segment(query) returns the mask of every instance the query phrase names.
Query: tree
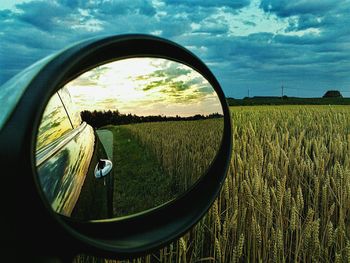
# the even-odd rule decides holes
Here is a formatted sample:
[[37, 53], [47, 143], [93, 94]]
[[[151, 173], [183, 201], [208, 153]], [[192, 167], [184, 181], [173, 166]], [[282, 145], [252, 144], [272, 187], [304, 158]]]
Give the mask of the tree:
[[342, 94], [337, 90], [328, 90], [323, 96], [323, 98], [343, 98]]

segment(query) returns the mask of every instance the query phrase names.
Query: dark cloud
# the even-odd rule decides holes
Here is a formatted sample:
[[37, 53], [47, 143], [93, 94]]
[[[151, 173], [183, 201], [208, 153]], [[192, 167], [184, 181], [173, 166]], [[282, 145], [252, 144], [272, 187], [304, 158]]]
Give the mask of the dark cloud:
[[169, 84], [169, 89], [164, 90], [165, 93], [168, 93], [173, 94], [181, 92], [189, 89], [191, 86], [187, 83], [183, 81], [173, 81], [173, 82]]
[[159, 80], [157, 81], [152, 81], [146, 85], [146, 86], [142, 88], [143, 91], [147, 91], [157, 87], [162, 86], [166, 84], [165, 80]]
[[[43, 57], [82, 39], [98, 35], [134, 33], [157, 33], [164, 37], [175, 40], [179, 36], [192, 33], [191, 23], [195, 21], [201, 24], [200, 32], [214, 35], [227, 33], [228, 27], [223, 21], [217, 23], [209, 18], [212, 11], [208, 9], [223, 4], [227, 6], [239, 6], [248, 1], [240, 1], [233, 5], [228, 1], [214, 4], [209, 2], [198, 4], [196, 11], [192, 9], [193, 5], [185, 6], [166, 5], [160, 10], [156, 10], [151, 0], [142, 0], [128, 1], [124, 0], [112, 1], [83, 1], [60, 0], [56, 1], [32, 1], [23, 3], [16, 6], [18, 11], [0, 10], [0, 32], [2, 39], [0, 50], [2, 57], [0, 64], [4, 69], [1, 73], [0, 84], [30, 64]], [[162, 11], [164, 15], [157, 15]]]
[[190, 82], [180, 81], [173, 81], [169, 83], [167, 83], [167, 85], [161, 90], [159, 91], [164, 94], [165, 94], [171, 98], [173, 98], [173, 102], [178, 103], [191, 102], [197, 102], [203, 100], [207, 95], [212, 93], [214, 89], [211, 89], [209, 93], [208, 90], [210, 89], [201, 88], [192, 90], [192, 92], [190, 93], [185, 93], [183, 92], [193, 87], [188, 83]]
[[0, 10], [0, 18], [3, 22], [3, 20], [7, 20], [11, 18], [12, 18], [12, 12], [10, 10], [6, 9], [2, 10]]
[[350, 0], [338, 0], [340, 1], [326, 0], [321, 1], [315, 0], [298, 0], [294, 1], [280, 0], [262, 0], [260, 6], [266, 13], [273, 13], [282, 18], [291, 18], [289, 22], [290, 24], [288, 31], [297, 31], [311, 29], [319, 29], [321, 33], [336, 35], [336, 34], [341, 35], [349, 31], [347, 26], [350, 22]]
[[124, 15], [134, 13], [136, 13], [150, 16], [155, 14], [156, 11], [152, 4], [151, 0], [135, 0], [131, 1], [123, 0], [96, 0], [92, 1], [78, 0], [58, 0], [59, 5], [67, 7], [73, 10], [77, 10], [78, 8], [92, 10], [97, 14], [106, 15], [110, 15], [114, 16], [119, 15]]
[[131, 1], [121, 0], [115, 0], [113, 1], [98, 1], [92, 2], [95, 4], [89, 4], [86, 8], [95, 10], [96, 15], [109, 15], [114, 16], [132, 14], [139, 14], [149, 16], [155, 15], [156, 11], [152, 4], [152, 2], [148, 0], [135, 0]]
[[193, 33], [207, 33], [215, 35], [220, 34], [227, 34], [229, 30], [229, 27], [227, 23], [224, 19], [216, 18], [217, 19], [211, 18], [209, 19], [205, 19], [202, 24], [201, 24], [199, 29], [193, 31]]
[[[98, 35], [132, 33], [138, 32], [149, 33], [154, 30], [153, 26], [156, 22], [152, 15], [156, 13], [150, 1], [106, 1], [102, 6], [102, 1], [33, 1], [20, 4], [16, 6], [18, 11], [0, 10], [0, 31], [2, 44], [0, 46], [0, 65], [2, 69], [0, 76], [0, 85], [18, 72], [36, 61], [65, 47], [83, 39]], [[115, 11], [119, 8], [119, 12]]]
[[[159, 92], [168, 96], [176, 103], [182, 103], [185, 101], [191, 101], [203, 99], [207, 96], [211, 96], [214, 90], [210, 85], [203, 77], [198, 74], [194, 77], [191, 75], [195, 72], [186, 66], [178, 63], [169, 61], [165, 61], [159, 64], [159, 60], [152, 63], [160, 69], [149, 74], [136, 77], [136, 80], [140, 80], [147, 81], [146, 85], [142, 87], [142, 91], [148, 91], [156, 88]], [[180, 78], [186, 76], [188, 77], [184, 80]], [[190, 90], [192, 92], [187, 92]]]
[[205, 93], [213, 93], [213, 88], [209, 85], [205, 85], [198, 89], [198, 92]]
[[157, 25], [158, 26], [154, 27], [155, 30], [159, 30], [163, 33], [160, 35], [166, 38], [172, 38], [191, 32], [191, 20], [187, 18], [183, 17], [179, 17], [175, 19], [171, 16], [167, 16], [162, 18], [157, 21], [153, 21], [156, 23], [153, 25]]
[[192, 72], [192, 70], [188, 68], [184, 68], [184, 67], [181, 63], [173, 62], [168, 60], [164, 60], [164, 62], [159, 65], [156, 66], [162, 69], [158, 70], [157, 70], [152, 74], [149, 76], [156, 77], [166, 77], [168, 81], [178, 77], [182, 75], [186, 75]]
[[66, 6], [73, 9], [76, 8], [81, 7], [88, 2], [90, 1], [78, 0], [60, 0], [58, 1], [61, 5]]
[[50, 2], [34, 1], [35, 2], [30, 2], [17, 5], [17, 7], [21, 12], [17, 14], [17, 18], [21, 21], [28, 23], [36, 27], [46, 31], [52, 31], [57, 25], [62, 18], [66, 17], [70, 10], [64, 6], [58, 4], [54, 2]]
[[256, 23], [249, 21], [243, 21], [243, 24], [250, 26], [256, 26]]
[[216, 1], [210, 0], [194, 0], [190, 1], [176, 0], [167, 0], [163, 1], [167, 4], [172, 5], [182, 5], [194, 7], [194, 6], [207, 7], [207, 8], [218, 7], [222, 8], [223, 7], [228, 7], [234, 9], [239, 9], [249, 5], [250, 4], [250, 0], [234, 0], [236, 1], [228, 0], [214, 0]]
[[[338, 87], [338, 89], [345, 89], [350, 87], [350, 78], [348, 73], [350, 68], [350, 55], [349, 46], [344, 43], [346, 38], [334, 40], [326, 36], [320, 37], [316, 35], [296, 36], [287, 36], [268, 33], [259, 33], [241, 37], [229, 36], [222, 36], [214, 38], [207, 36], [197, 36], [190, 39], [182, 38], [183, 43], [199, 46], [205, 45], [209, 51], [198, 55], [204, 59], [217, 77], [229, 96], [240, 97], [247, 96], [247, 90], [250, 89], [250, 95], [280, 95], [282, 83], [290, 88], [285, 90], [287, 95], [304, 96], [320, 96], [330, 87]], [[219, 47], [215, 48], [219, 42]]]
[[[168, 91], [182, 91], [190, 88], [193, 83], [186, 81], [186, 83], [182, 81], [176, 80], [179, 76], [184, 76], [192, 72], [190, 69], [184, 68], [182, 64], [170, 61], [165, 60], [164, 62], [159, 65], [157, 64], [153, 64], [158, 68], [162, 69], [156, 70], [150, 74], [139, 76], [135, 79], [140, 80], [148, 80], [150, 81], [146, 86], [142, 88], [143, 91], [147, 91], [158, 87], [165, 86], [169, 88], [163, 92], [165, 93]], [[157, 63], [159, 62], [157, 59]]]
[[322, 25], [322, 19], [313, 15], [307, 14], [305, 15], [301, 15], [298, 20], [298, 23], [295, 29], [300, 30], [304, 30], [310, 28], [320, 28]]
[[346, 0], [335, 1], [333, 0], [321, 0], [323, 1], [315, 0], [296, 0], [292, 1], [286, 0], [262, 0], [260, 6], [265, 12], [271, 12], [276, 14], [281, 17], [289, 17], [295, 15], [309, 14], [316, 15], [322, 15], [329, 11], [329, 10], [334, 8], [346, 1]]

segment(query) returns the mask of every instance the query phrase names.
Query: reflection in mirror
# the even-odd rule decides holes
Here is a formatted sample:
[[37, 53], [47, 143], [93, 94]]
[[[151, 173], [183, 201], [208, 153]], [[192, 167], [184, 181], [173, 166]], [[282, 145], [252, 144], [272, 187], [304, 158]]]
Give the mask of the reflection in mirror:
[[223, 131], [223, 117], [222, 108], [217, 94], [205, 78], [188, 66], [169, 60], [157, 58], [131, 58], [113, 62], [99, 66], [81, 75], [67, 84], [52, 96], [44, 112], [38, 132], [36, 147], [36, 162], [39, 181], [45, 196], [54, 211], [63, 215], [82, 220], [113, 218], [138, 213], [158, 206], [175, 199], [188, 190], [206, 171], [214, 159], [220, 147]]

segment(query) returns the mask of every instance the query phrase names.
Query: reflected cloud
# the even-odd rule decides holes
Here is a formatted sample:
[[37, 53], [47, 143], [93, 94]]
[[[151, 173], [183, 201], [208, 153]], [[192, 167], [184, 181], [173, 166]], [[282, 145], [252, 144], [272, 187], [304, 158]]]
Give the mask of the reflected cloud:
[[196, 71], [189, 67], [178, 62], [157, 58], [130, 58], [109, 63], [93, 69], [83, 74], [66, 85], [75, 103], [82, 110], [117, 110], [124, 114], [128, 113], [144, 115], [163, 115], [174, 116], [178, 115], [187, 116], [198, 114], [202, 114], [207, 115], [215, 112], [222, 113], [222, 109], [216, 93], [207, 80]]

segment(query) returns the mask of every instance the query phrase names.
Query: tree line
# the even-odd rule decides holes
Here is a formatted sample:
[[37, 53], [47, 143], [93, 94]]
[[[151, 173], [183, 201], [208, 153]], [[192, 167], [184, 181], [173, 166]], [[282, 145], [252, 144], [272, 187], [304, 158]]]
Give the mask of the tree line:
[[153, 115], [145, 116], [139, 116], [131, 113], [127, 114], [121, 114], [118, 110], [110, 111], [112, 110], [104, 111], [95, 111], [97, 110], [91, 111], [85, 110], [80, 113], [81, 115], [82, 121], [84, 121], [90, 125], [95, 128], [99, 128], [106, 125], [120, 125], [136, 123], [149, 122], [154, 122], [177, 121], [199, 120], [217, 118], [223, 117], [223, 115], [218, 113], [213, 113], [208, 115], [204, 115], [198, 114], [192, 116], [184, 117], [178, 115], [174, 116]]

